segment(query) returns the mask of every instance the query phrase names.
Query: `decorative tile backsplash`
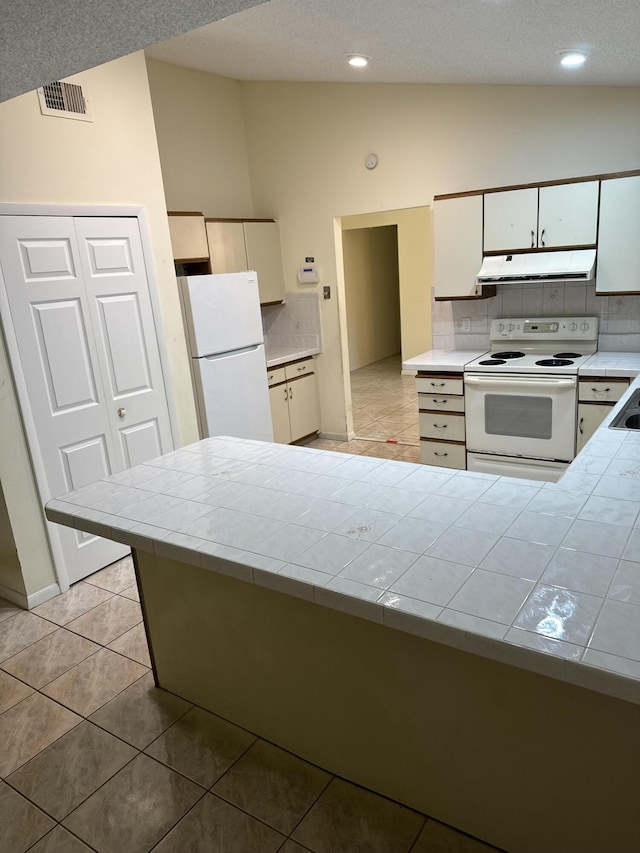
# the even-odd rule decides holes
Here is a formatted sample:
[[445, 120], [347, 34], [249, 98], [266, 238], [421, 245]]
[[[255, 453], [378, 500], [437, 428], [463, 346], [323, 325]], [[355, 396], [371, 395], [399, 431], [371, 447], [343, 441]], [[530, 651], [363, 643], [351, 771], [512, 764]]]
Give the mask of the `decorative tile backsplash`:
[[262, 306], [262, 322], [265, 339], [266, 348], [297, 347], [301, 349], [314, 348], [322, 349], [320, 309], [319, 295], [315, 292], [286, 292], [284, 304]]
[[[489, 326], [491, 320], [498, 317], [595, 316], [599, 318], [599, 350], [640, 352], [640, 295], [595, 296], [595, 284], [569, 283], [564, 284], [519, 284], [497, 285], [496, 297], [480, 300], [435, 301], [432, 294], [432, 328], [434, 349], [482, 350], [489, 348]], [[462, 332], [462, 318], [470, 318], [471, 332]]]

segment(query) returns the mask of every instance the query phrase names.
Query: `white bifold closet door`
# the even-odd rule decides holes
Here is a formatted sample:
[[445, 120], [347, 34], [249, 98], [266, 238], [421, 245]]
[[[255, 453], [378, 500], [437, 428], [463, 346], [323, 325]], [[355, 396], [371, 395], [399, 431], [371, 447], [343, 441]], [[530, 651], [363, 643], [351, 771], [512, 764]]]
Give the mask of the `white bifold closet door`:
[[[138, 222], [135, 217], [1, 216], [0, 221], [0, 259], [11, 315], [2, 322], [12, 324], [46, 481], [42, 502], [173, 449], [167, 402]], [[68, 582], [73, 583], [129, 552], [127, 546], [61, 526], [58, 530]]]

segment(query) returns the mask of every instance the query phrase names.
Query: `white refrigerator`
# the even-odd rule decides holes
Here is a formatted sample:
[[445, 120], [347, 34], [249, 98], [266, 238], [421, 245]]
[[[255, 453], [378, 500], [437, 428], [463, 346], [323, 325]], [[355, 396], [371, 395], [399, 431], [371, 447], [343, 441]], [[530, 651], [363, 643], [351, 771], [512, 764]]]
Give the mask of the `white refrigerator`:
[[241, 272], [229, 274], [190, 276], [178, 278], [197, 406], [201, 438], [222, 435], [268, 441], [273, 441], [273, 437], [262, 324], [256, 272]]

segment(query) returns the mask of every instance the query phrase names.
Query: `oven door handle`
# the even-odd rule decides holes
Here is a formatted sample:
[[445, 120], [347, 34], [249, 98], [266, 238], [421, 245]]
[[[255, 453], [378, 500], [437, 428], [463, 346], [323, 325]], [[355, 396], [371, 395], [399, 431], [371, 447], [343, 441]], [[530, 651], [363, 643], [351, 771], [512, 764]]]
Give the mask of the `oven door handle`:
[[508, 375], [493, 376], [471, 375], [466, 374], [464, 378], [465, 385], [475, 389], [487, 389], [491, 387], [512, 391], [518, 388], [531, 390], [535, 388], [552, 390], [573, 389], [577, 386], [575, 377], [551, 377], [543, 376], [539, 377]]

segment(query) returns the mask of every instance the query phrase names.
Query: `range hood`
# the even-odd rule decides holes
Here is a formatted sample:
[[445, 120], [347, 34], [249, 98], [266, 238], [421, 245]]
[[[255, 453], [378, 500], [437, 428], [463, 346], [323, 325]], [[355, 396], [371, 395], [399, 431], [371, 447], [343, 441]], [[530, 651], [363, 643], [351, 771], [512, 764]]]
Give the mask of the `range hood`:
[[581, 249], [570, 251], [542, 252], [489, 256], [485, 257], [477, 277], [477, 284], [500, 283], [504, 284], [513, 283], [542, 282], [554, 283], [575, 282], [588, 282], [593, 280], [596, 255], [596, 249]]

